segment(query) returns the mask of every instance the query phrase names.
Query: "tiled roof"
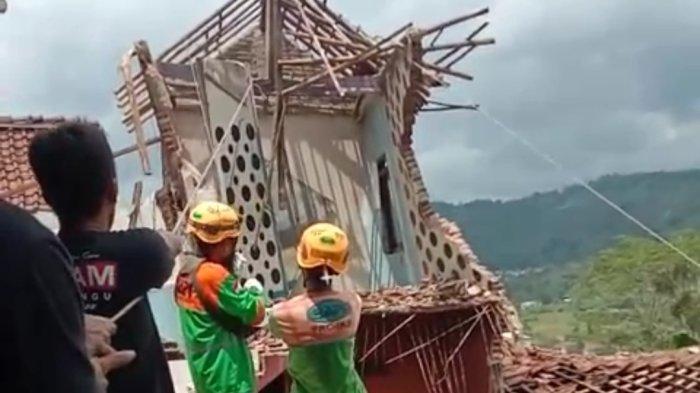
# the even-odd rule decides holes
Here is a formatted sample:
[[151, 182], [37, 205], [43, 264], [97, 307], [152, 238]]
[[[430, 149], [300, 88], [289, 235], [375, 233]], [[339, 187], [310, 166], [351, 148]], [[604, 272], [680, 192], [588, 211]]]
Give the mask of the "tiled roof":
[[[48, 209], [48, 207], [44, 201], [38, 188], [32, 185], [34, 177], [29, 164], [27, 155], [29, 144], [36, 133], [55, 127], [59, 123], [66, 121], [65, 117], [46, 117], [38, 116], [18, 117], [0, 116], [0, 197], [31, 212]], [[13, 193], [16, 189], [23, 189], [24, 191]]]
[[687, 392], [700, 392], [700, 348], [694, 347], [681, 350], [643, 354], [624, 354], [604, 357], [564, 354], [550, 350], [535, 348], [524, 349], [508, 359], [511, 364], [507, 365], [505, 372], [506, 392], [517, 393], [563, 392], [592, 393], [632, 393]]

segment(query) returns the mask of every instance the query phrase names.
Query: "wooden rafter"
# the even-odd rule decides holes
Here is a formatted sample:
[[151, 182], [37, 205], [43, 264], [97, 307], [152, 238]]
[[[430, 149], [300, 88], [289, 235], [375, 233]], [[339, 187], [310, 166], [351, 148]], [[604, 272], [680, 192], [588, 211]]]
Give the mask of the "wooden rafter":
[[[473, 39], [489, 25], [489, 22], [484, 22], [474, 31], [470, 35], [466, 37], [467, 42], [468, 41]], [[460, 48], [456, 48], [445, 54], [434, 63], [436, 64], [440, 64], [458, 52], [459, 52]], [[467, 48], [467, 54], [474, 48]], [[460, 59], [467, 55], [466, 54], [463, 54], [458, 57]], [[453, 64], [457, 62], [455, 61], [450, 63]], [[448, 64], [448, 69], [450, 66]]]
[[489, 8], [484, 8], [477, 11], [457, 17], [428, 28], [421, 30], [420, 34], [421, 38], [439, 31], [457, 24], [462, 23], [486, 14], [489, 12]]
[[308, 34], [313, 38], [314, 44], [319, 50], [322, 59], [327, 71], [331, 78], [338, 93], [341, 97], [345, 95], [345, 90], [341, 87], [328, 59], [322, 47], [318, 37], [314, 33], [312, 26], [304, 9], [301, 3], [301, 0], [294, 0], [296, 3], [300, 16], [301, 16]]
[[282, 95], [286, 95], [299, 89], [309, 85], [327, 76], [329, 71], [336, 72], [340, 71], [375, 56], [380, 53], [383, 46], [411, 27], [413, 23], [408, 23], [397, 30], [377, 43], [362, 54], [356, 56], [351, 60], [342, 63], [336, 66], [310, 77], [296, 85], [289, 87], [282, 91]]
[[491, 45], [495, 43], [495, 39], [491, 39], [471, 40], [472, 39], [464, 41], [459, 42], [444, 44], [431, 46], [423, 49], [424, 52], [429, 52], [446, 50], [459, 49], [466, 47], [474, 47], [478, 46]]

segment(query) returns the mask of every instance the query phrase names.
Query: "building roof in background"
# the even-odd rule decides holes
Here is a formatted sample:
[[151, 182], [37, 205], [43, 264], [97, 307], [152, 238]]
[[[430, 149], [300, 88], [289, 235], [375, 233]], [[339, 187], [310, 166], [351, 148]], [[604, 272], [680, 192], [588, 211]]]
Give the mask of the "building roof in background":
[[538, 348], [522, 349], [508, 358], [505, 373], [506, 392], [517, 393], [563, 392], [592, 393], [625, 393], [700, 392], [700, 347], [690, 347], [682, 350], [641, 354], [622, 354], [610, 356], [589, 356], [573, 354], [564, 354], [560, 352]]
[[31, 212], [49, 209], [42, 197], [40, 191], [36, 185], [33, 174], [28, 161], [28, 147], [36, 133], [50, 129], [67, 120], [64, 116], [53, 117], [33, 116], [20, 117], [0, 116], [0, 198], [6, 199], [7, 201]]

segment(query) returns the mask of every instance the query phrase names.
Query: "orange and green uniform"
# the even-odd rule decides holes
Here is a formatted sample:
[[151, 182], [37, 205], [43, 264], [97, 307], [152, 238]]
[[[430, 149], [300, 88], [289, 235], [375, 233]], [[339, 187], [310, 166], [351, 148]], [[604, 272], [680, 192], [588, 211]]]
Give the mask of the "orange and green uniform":
[[197, 393], [256, 393], [254, 366], [246, 340], [247, 328], [258, 321], [264, 313], [262, 297], [257, 291], [243, 288], [238, 277], [231, 273], [219, 264], [204, 261], [193, 272], [182, 272], [178, 275], [175, 292], [176, 301], [179, 307], [179, 316], [185, 342], [188, 363]]
[[305, 293], [273, 306], [270, 315], [269, 328], [274, 335], [280, 337], [288, 344], [290, 349], [287, 370], [292, 380], [291, 393], [367, 393], [363, 383], [355, 368], [354, 357], [354, 337], [358, 328], [361, 309], [361, 300], [355, 293], [345, 292], [328, 291], [320, 293]]

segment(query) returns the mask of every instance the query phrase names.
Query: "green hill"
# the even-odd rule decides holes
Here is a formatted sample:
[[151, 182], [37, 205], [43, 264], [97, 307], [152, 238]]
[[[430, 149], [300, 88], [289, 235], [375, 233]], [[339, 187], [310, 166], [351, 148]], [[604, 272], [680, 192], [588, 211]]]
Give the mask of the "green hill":
[[[500, 270], [515, 270], [533, 267], [558, 265], [585, 260], [598, 251], [610, 246], [622, 235], [644, 235], [643, 231], [596, 198], [581, 186], [571, 186], [561, 190], [534, 194], [523, 199], [504, 201], [480, 200], [464, 204], [435, 203], [435, 207], [442, 215], [458, 223], [483, 263]], [[700, 229], [700, 169], [672, 172], [661, 172], [627, 175], [609, 175], [593, 181], [591, 185], [651, 228], [663, 234], [667, 234], [684, 229]]]

